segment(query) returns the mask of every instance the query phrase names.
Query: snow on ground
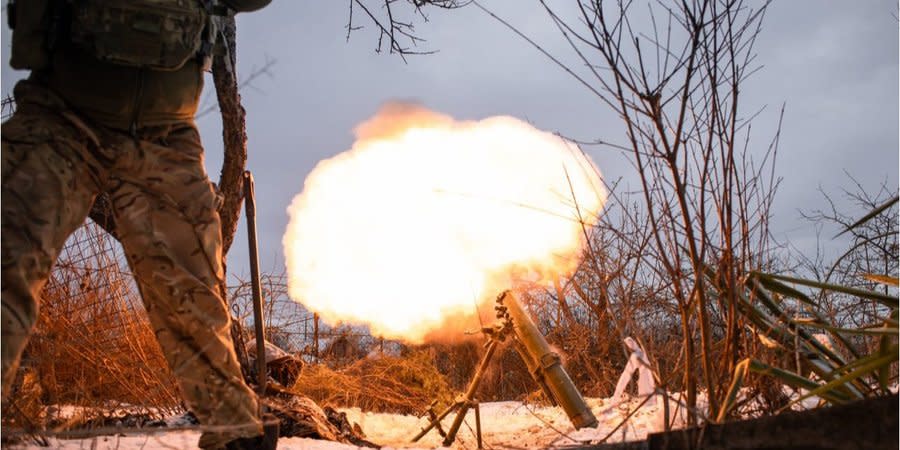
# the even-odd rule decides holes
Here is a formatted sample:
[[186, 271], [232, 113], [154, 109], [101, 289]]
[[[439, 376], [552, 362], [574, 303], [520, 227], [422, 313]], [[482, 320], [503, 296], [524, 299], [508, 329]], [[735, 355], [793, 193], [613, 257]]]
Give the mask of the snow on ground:
[[[557, 448], [580, 444], [597, 443], [613, 431], [640, 402], [639, 398], [615, 406], [609, 399], [587, 399], [599, 423], [598, 427], [575, 431], [561, 408], [530, 405], [512, 401], [481, 404], [481, 418], [485, 448]], [[357, 408], [343, 409], [350, 421], [359, 424], [369, 440], [389, 448], [436, 448], [441, 446], [442, 439], [434, 429], [417, 443], [410, 443], [411, 438], [428, 423], [426, 419], [405, 415], [363, 412]], [[146, 449], [195, 449], [200, 433], [196, 431], [162, 430], [156, 433], [98, 437], [86, 439], [48, 439], [51, 448], [68, 449], [129, 450]], [[643, 439], [647, 434], [662, 430], [661, 400], [657, 398], [656, 405], [645, 405], [632, 415], [626, 424], [614, 432], [606, 442]], [[354, 450], [358, 447], [333, 442], [296, 438], [280, 438], [278, 448], [284, 450]], [[474, 412], [470, 411], [453, 447], [460, 449], [476, 449]], [[3, 448], [36, 450], [48, 448], [33, 443], [5, 446]], [[455, 414], [451, 414], [442, 422], [445, 430], [449, 427]]]

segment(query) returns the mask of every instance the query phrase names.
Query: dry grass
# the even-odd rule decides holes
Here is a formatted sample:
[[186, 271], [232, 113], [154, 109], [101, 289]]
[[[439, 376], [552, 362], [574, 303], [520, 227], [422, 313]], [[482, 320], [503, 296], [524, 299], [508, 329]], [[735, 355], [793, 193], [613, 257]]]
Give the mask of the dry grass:
[[42, 300], [37, 327], [24, 354], [16, 392], [10, 396], [12, 414], [4, 414], [4, 425], [38, 426], [61, 421], [63, 417], [53, 417], [44, 406], [62, 404], [93, 407], [87, 410], [111, 410], [123, 405], [156, 413], [178, 408], [180, 396], [148, 320], [135, 286], [116, 242], [94, 224], [89, 223], [76, 232], [67, 243], [42, 293]]
[[426, 410], [431, 401], [438, 400], [438, 408], [448, 405], [453, 398], [453, 394], [444, 376], [437, 371], [431, 358], [426, 352], [418, 352], [406, 357], [394, 357], [388, 356], [360, 360], [340, 370], [333, 370], [322, 364], [305, 367], [292, 390], [309, 397], [322, 406], [355, 407], [368, 411], [399, 413], [420, 413]]

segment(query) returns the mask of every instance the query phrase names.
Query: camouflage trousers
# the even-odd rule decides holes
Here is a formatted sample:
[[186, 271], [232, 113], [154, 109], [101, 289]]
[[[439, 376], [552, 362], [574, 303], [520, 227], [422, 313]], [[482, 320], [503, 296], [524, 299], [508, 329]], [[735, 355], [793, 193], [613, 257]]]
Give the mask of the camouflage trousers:
[[199, 133], [192, 122], [140, 129], [134, 135], [88, 124], [45, 87], [31, 81], [21, 81], [15, 88], [17, 111], [2, 127], [2, 254], [2, 375], [4, 399], [11, 386], [20, 358], [37, 319], [39, 295], [68, 236], [83, 223], [98, 192], [108, 192], [117, 234], [135, 278], [151, 323], [187, 405], [207, 429], [199, 441], [202, 448], [216, 448], [232, 439], [262, 434], [257, 397], [243, 381], [229, 332], [231, 319], [222, 296], [221, 233], [217, 207], [219, 199], [205, 172]]

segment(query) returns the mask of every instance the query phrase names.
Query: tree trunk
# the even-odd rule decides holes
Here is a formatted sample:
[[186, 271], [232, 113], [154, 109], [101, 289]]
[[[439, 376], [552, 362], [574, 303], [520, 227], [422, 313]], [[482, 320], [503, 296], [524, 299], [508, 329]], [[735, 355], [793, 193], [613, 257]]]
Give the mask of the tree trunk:
[[220, 26], [225, 52], [214, 55], [212, 71], [222, 122], [224, 150], [224, 157], [218, 184], [219, 191], [225, 198], [219, 209], [221, 222], [223, 249], [223, 259], [232, 245], [237, 226], [243, 200], [242, 175], [246, 167], [247, 155], [247, 141], [245, 117], [245, 111], [241, 104], [236, 71], [236, 28], [233, 15], [221, 19]]
[[[227, 254], [233, 242], [240, 216], [243, 198], [242, 175], [246, 167], [247, 153], [247, 141], [245, 117], [245, 111], [241, 104], [236, 71], [236, 26], [233, 14], [220, 19], [219, 28], [223, 42], [219, 42], [224, 51], [216, 53], [213, 58], [212, 73], [222, 120], [224, 156], [218, 184], [218, 189], [224, 200], [219, 209], [221, 224], [223, 269], [227, 273]], [[242, 323], [233, 319], [232, 330], [232, 339], [245, 380], [250, 380], [250, 366], [242, 334]], [[227, 288], [223, 283], [222, 291], [228, 304]]]

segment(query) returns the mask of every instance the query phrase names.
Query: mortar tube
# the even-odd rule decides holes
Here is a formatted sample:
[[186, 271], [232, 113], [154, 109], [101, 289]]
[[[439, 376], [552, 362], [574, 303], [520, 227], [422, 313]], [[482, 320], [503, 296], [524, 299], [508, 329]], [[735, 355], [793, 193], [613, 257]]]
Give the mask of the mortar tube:
[[588, 427], [596, 427], [598, 422], [582, 396], [562, 366], [560, 356], [552, 350], [529, 316], [511, 291], [505, 291], [500, 298], [500, 302], [506, 307], [513, 324], [513, 330], [517, 339], [520, 344], [519, 349], [524, 350], [530, 358], [523, 356], [536, 382], [545, 390], [545, 394], [560, 405], [571, 421], [576, 429]]

